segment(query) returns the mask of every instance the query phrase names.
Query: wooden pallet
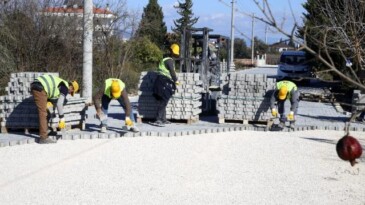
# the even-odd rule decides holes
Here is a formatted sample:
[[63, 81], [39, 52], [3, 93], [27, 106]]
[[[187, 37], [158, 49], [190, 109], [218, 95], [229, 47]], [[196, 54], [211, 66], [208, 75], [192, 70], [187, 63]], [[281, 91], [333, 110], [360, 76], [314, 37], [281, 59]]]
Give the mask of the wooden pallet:
[[[190, 124], [195, 123], [199, 121], [200, 120], [195, 118], [193, 119], [169, 119], [167, 120], [171, 122], [172, 123], [179, 123]], [[157, 119], [151, 118], [147, 118], [137, 117], [137, 123], [141, 123], [146, 122], [144, 123], [151, 122], [152, 122], [156, 120]]]
[[248, 125], [249, 124], [254, 124], [269, 125], [271, 120], [263, 120], [259, 121], [255, 120], [250, 120], [244, 119], [240, 120], [236, 120], [220, 118], [219, 117], [218, 122], [219, 124], [228, 123], [236, 123]]

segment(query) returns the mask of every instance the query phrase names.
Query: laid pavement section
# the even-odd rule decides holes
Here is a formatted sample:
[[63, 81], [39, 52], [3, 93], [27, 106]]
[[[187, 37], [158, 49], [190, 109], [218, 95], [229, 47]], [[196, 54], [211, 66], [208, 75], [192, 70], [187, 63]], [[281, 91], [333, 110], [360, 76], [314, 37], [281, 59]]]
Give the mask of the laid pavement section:
[[[123, 110], [117, 101], [112, 101], [109, 107], [109, 121], [108, 119], [109, 128], [107, 133], [99, 133], [99, 126], [100, 122], [95, 117], [95, 110], [93, 106], [89, 107], [87, 112], [86, 129], [84, 130], [75, 129], [65, 132], [58, 132], [54, 138], [66, 140], [85, 139], [90, 139], [105, 138], [103, 139], [122, 137], [135, 137], [158, 136], [166, 137], [192, 135], [207, 133], [213, 133], [237, 131], [241, 130], [268, 131], [267, 126], [262, 124], [245, 124], [232, 122], [219, 124], [216, 116], [202, 116], [199, 121], [195, 123], [187, 124], [184, 122], [174, 122], [164, 127], [155, 127], [146, 122], [136, 124], [141, 131], [138, 133], [129, 132], [122, 129], [124, 125], [124, 115]], [[339, 112], [332, 103], [324, 103], [300, 101], [295, 131], [312, 130], [344, 130], [349, 114], [345, 112]], [[27, 134], [19, 133], [0, 134], [0, 147], [10, 146], [23, 144], [34, 143], [38, 136], [36, 132]], [[351, 131], [365, 131], [365, 123], [351, 123]], [[131, 101], [134, 108], [137, 107], [138, 97], [131, 97]], [[286, 109], [289, 109], [290, 103], [286, 102]], [[274, 119], [274, 123], [278, 123], [278, 119]], [[294, 130], [286, 129], [283, 131], [292, 131]]]

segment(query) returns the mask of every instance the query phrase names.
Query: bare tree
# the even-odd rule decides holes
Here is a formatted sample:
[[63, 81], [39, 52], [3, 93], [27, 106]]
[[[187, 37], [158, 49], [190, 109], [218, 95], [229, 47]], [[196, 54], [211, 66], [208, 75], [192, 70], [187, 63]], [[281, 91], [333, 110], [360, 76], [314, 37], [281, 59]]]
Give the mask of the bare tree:
[[94, 72], [99, 74], [94, 75], [95, 79], [94, 81], [96, 86], [101, 83], [99, 79], [105, 79], [109, 77], [114, 77], [123, 79], [127, 84], [131, 84], [131, 80], [137, 80], [137, 74], [134, 75], [134, 78], [131, 76], [133, 72], [131, 69], [130, 62], [133, 55], [131, 47], [132, 45], [125, 42], [125, 40], [133, 36], [138, 25], [136, 20], [138, 15], [137, 13], [128, 9], [125, 0], [115, 1], [111, 4], [103, 4], [104, 1], [100, 0], [94, 4], [96, 8], [104, 8], [104, 12], [111, 12], [112, 18], [108, 18], [109, 24], [100, 21], [107, 19], [100, 18], [93, 21], [96, 27], [100, 28], [99, 33], [99, 37], [94, 44], [94, 57], [95, 61]]
[[[313, 0], [309, 0], [316, 11], [317, 22], [300, 27], [300, 24], [295, 17], [291, 8], [292, 15], [295, 20], [293, 27], [289, 30], [285, 30], [283, 26], [283, 21], [278, 21], [271, 8], [268, 0], [253, 0], [262, 15], [254, 17], [265, 23], [290, 39], [299, 44], [304, 49], [315, 56], [322, 63], [328, 68], [317, 72], [318, 73], [333, 73], [340, 77], [344, 82], [358, 88], [365, 92], [365, 81], [364, 76], [359, 75], [365, 71], [365, 45], [364, 41], [365, 35], [365, 1], [329, 0], [323, 0], [319, 1]], [[358, 110], [350, 117], [349, 122], [352, 122], [361, 112], [365, 112], [365, 110]], [[338, 61], [347, 62], [350, 58], [354, 64], [347, 64], [345, 69], [338, 64]], [[302, 39], [298, 38], [296, 32], [298, 28], [302, 28]], [[309, 41], [315, 43], [308, 44]], [[288, 0], [289, 6], [291, 1]]]
[[[358, 77], [358, 71], [363, 70], [365, 65], [364, 61], [365, 53], [363, 39], [365, 37], [364, 32], [365, 5], [364, 1], [356, 1], [336, 0], [336, 2], [328, 0], [317, 1], [320, 13], [318, 15], [323, 17], [329, 20], [326, 24], [316, 25], [312, 27], [307, 27], [303, 34], [303, 39], [300, 39], [295, 35], [297, 30], [301, 25], [292, 13], [292, 15], [295, 20], [293, 27], [289, 30], [285, 30], [283, 26], [284, 21], [278, 21], [278, 19], [273, 13], [268, 0], [253, 0], [257, 7], [261, 12], [261, 16], [255, 16], [255, 18], [265, 23], [295, 42], [301, 45], [301, 47], [313, 55], [329, 69], [327, 69], [319, 72], [332, 72], [341, 77], [344, 81], [361, 89], [361, 90], [365, 90], [364, 82]], [[335, 64], [335, 60], [332, 58], [331, 53], [339, 53], [345, 63], [348, 59], [352, 59], [355, 61], [354, 66], [348, 66], [347, 68], [349, 72], [345, 72]], [[316, 31], [321, 32], [321, 37], [309, 35], [308, 30], [316, 28]], [[307, 44], [308, 38], [316, 42], [319, 49], [315, 49]]]
[[[83, 6], [81, 1], [49, 0], [10, 0], [5, 3], [0, 1], [0, 72], [1, 76], [0, 81], [1, 87], [5, 87], [11, 72], [31, 71], [44, 72], [58, 72], [66, 79], [74, 79], [81, 80], [82, 64], [82, 13], [77, 13]], [[131, 59], [130, 46], [124, 42], [122, 38], [132, 36], [136, 26], [136, 14], [130, 11], [126, 6], [126, 0], [116, 1], [111, 5], [102, 4], [105, 1], [99, 0], [98, 2], [94, 1], [95, 9], [99, 12], [94, 17], [95, 33], [98, 38], [94, 42], [94, 76], [96, 84], [107, 77], [123, 77], [130, 71], [128, 61]], [[107, 17], [111, 15], [114, 18], [104, 18], [103, 15]], [[105, 13], [100, 13], [100, 11], [105, 11]], [[125, 33], [129, 33], [126, 37]]]

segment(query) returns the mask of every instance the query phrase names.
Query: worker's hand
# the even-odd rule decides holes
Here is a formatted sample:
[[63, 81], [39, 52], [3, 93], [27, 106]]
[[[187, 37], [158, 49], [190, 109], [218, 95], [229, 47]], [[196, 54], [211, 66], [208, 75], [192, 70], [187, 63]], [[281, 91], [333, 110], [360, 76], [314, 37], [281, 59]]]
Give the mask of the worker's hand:
[[292, 111], [290, 111], [289, 115], [287, 117], [290, 121], [294, 121], [294, 112]]
[[129, 118], [131, 117], [126, 117], [125, 120], [125, 125], [129, 126], [133, 126], [133, 121]]
[[59, 121], [58, 129], [59, 128], [60, 129], [64, 129], [66, 126], [65, 119], [63, 118], [62, 117]]
[[97, 119], [100, 119], [98, 120], [103, 121], [107, 119], [107, 115], [105, 115], [102, 111], [96, 114]]
[[181, 84], [179, 83], [181, 82], [177, 81], [176, 80], [175, 85], [179, 86]]
[[278, 113], [276, 109], [274, 107], [271, 111], [273, 117], [277, 117]]
[[51, 102], [47, 102], [47, 109], [49, 109], [53, 107], [53, 103]]

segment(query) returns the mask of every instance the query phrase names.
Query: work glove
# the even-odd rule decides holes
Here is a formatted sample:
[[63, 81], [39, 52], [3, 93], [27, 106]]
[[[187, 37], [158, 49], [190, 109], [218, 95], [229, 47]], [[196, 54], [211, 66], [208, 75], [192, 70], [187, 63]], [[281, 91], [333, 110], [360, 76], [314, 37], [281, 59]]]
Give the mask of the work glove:
[[49, 109], [53, 107], [53, 103], [51, 102], [47, 102], [47, 109]]
[[59, 121], [58, 128], [60, 129], [64, 129], [66, 126], [65, 119], [63, 118], [62, 117]]
[[290, 111], [289, 115], [287, 117], [290, 121], [294, 121], [294, 112], [292, 111]]
[[176, 80], [175, 85], [179, 86], [181, 84], [179, 83], [181, 82], [177, 81]]
[[125, 125], [129, 126], [133, 126], [133, 121], [129, 118], [131, 117], [126, 117], [125, 120]]
[[276, 109], [274, 107], [271, 111], [273, 117], [277, 117], [278, 113]]

